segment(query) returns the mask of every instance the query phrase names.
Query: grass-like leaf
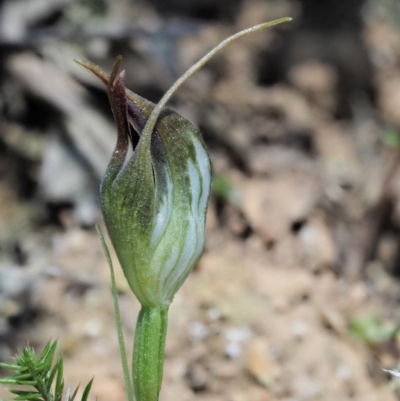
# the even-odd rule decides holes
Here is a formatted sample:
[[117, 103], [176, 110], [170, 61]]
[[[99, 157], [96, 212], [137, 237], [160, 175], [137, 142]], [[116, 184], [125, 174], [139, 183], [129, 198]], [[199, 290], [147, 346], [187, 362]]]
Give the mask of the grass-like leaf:
[[79, 388], [79, 386], [77, 386], [71, 396], [69, 393], [66, 398], [66, 401], [73, 401], [75, 398]]
[[93, 377], [86, 386], [83, 393], [81, 400], [82, 401], [87, 401], [89, 393], [90, 393], [91, 388], [93, 381]]

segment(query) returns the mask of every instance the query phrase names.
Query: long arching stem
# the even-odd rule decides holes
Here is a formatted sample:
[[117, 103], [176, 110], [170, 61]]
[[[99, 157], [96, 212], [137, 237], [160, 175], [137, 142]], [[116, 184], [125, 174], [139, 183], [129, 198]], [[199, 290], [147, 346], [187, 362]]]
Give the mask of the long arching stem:
[[[171, 97], [180, 87], [185, 81], [201, 68], [213, 57], [220, 51], [226, 47], [226, 46], [245, 35], [271, 27], [293, 19], [289, 17], [285, 17], [276, 20], [254, 26], [241, 31], [227, 38], [214, 48], [191, 67], [175, 82], [158, 103], [152, 112], [142, 133], [143, 141], [150, 141], [152, 132], [159, 116], [161, 112]], [[144, 149], [150, 149], [147, 143], [143, 145]]]

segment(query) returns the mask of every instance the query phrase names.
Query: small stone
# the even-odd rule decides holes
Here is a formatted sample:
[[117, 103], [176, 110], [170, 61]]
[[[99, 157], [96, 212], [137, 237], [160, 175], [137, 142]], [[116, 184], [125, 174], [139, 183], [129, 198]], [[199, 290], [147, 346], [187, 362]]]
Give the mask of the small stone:
[[299, 374], [294, 376], [291, 382], [291, 388], [293, 395], [302, 401], [313, 400], [319, 397], [323, 393], [324, 387], [321, 381], [304, 374]]
[[210, 308], [207, 312], [207, 316], [210, 320], [210, 321], [214, 322], [220, 319], [221, 315], [221, 313], [219, 309], [217, 308]]
[[229, 342], [225, 347], [225, 353], [229, 358], [234, 359], [235, 359], [241, 356], [243, 349], [242, 350], [242, 345], [236, 342]]
[[228, 330], [225, 334], [225, 338], [230, 342], [235, 342], [237, 343], [242, 342], [247, 339], [250, 335], [250, 330], [246, 327], [242, 328], [233, 328]]
[[268, 342], [263, 338], [258, 338], [251, 341], [247, 349], [246, 366], [246, 370], [262, 385], [266, 387], [272, 387], [279, 378], [281, 374], [281, 370], [278, 364], [270, 355]]
[[189, 323], [188, 328], [189, 334], [193, 340], [200, 341], [204, 339], [209, 333], [209, 331], [207, 327], [202, 323], [197, 321], [193, 321]]
[[307, 333], [308, 331], [308, 327], [306, 323], [303, 321], [298, 319], [294, 321], [293, 321], [291, 325], [291, 331], [294, 337], [298, 339], [303, 339]]
[[188, 370], [186, 374], [186, 378], [189, 384], [191, 389], [195, 392], [200, 392], [205, 390], [209, 379], [209, 375], [205, 368], [200, 363], [196, 363], [190, 366], [189, 366]]
[[243, 351], [242, 344], [251, 334], [250, 330], [246, 327], [241, 328], [232, 328], [227, 330], [224, 334], [227, 341], [225, 348], [225, 354], [230, 358], [234, 359], [240, 357]]
[[101, 335], [103, 331], [103, 326], [102, 322], [98, 319], [90, 319], [85, 323], [84, 328], [84, 332], [87, 336], [92, 337], [97, 337]]
[[0, 294], [7, 296], [16, 296], [27, 290], [30, 285], [30, 279], [25, 275], [23, 271], [15, 267], [11, 266], [0, 266]]

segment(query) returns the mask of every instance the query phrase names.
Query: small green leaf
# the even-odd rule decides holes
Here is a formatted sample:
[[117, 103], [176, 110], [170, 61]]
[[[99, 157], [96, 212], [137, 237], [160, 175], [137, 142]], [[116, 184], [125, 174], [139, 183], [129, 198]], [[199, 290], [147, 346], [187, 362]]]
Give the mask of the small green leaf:
[[40, 355], [40, 360], [43, 360], [43, 368], [47, 368], [47, 370], [49, 370], [53, 362], [53, 360], [55, 352], [57, 346], [57, 342], [55, 341], [51, 346], [46, 354], [42, 353], [43, 354], [44, 354], [42, 358]]
[[62, 398], [64, 390], [64, 380], [63, 378], [61, 382], [55, 390], [54, 398], [56, 401], [60, 401]]
[[60, 359], [56, 366], [57, 366], [57, 375], [55, 387], [55, 393], [58, 394], [62, 394], [63, 392], [64, 387], [63, 372], [63, 360], [61, 357]]
[[49, 391], [50, 389], [56, 374], [58, 371], [58, 362], [52, 369], [48, 377], [47, 384], [47, 390]]
[[19, 396], [14, 398], [15, 401], [34, 401], [36, 400], [41, 401], [42, 399], [41, 395], [39, 394], [30, 393], [25, 395], [21, 395]]
[[19, 371], [27, 368], [24, 367], [19, 365], [17, 365], [4, 363], [0, 363], [0, 368], [1, 368], [9, 370]]
[[383, 142], [387, 147], [392, 148], [399, 148], [400, 146], [400, 138], [399, 134], [397, 130], [391, 127], [387, 127], [383, 133]]
[[16, 385], [31, 386], [35, 386], [36, 382], [37, 381], [30, 380], [32, 381], [25, 381], [17, 380], [13, 378], [3, 378], [5, 379], [0, 379], [0, 384], [11, 385]]
[[216, 175], [212, 182], [212, 190], [215, 195], [235, 206], [239, 206], [240, 202], [240, 196], [238, 191], [227, 176], [223, 175]]
[[91, 389], [92, 384], [94, 379], [92, 378], [86, 386], [82, 395], [81, 401], [87, 401], [88, 396]]
[[379, 344], [388, 341], [393, 340], [396, 336], [400, 330], [399, 326], [395, 326], [387, 324], [385, 324], [381, 318], [377, 316], [362, 316], [354, 319], [351, 323], [349, 329], [351, 334], [358, 340], [370, 345]]
[[[50, 340], [46, 345], [42, 351], [39, 355], [37, 359], [39, 361], [43, 361], [46, 359], [47, 355], [53, 351], [53, 355], [55, 351], [55, 347], [57, 346], [57, 341], [51, 342]], [[32, 349], [32, 353], [34, 356], [34, 352]]]
[[21, 399], [30, 399], [28, 400], [36, 399], [40, 399], [42, 398], [40, 392], [28, 391], [12, 389], [11, 388], [10, 393], [17, 395], [18, 397], [14, 399], [20, 398]]
[[32, 379], [32, 375], [29, 373], [21, 373], [23, 374], [18, 374], [12, 377], [14, 378], [14, 379], [23, 381], [24, 380], [30, 380]]

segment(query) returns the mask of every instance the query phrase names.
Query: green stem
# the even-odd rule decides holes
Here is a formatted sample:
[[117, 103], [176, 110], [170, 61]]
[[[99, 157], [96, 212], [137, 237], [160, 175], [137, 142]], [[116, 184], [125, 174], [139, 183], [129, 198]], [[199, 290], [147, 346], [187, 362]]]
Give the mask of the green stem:
[[118, 299], [118, 294], [116, 286], [114, 270], [110, 254], [102, 233], [100, 229], [99, 225], [96, 225], [96, 229], [101, 241], [102, 246], [110, 269], [111, 281], [111, 285], [114, 308], [116, 323], [118, 340], [120, 352], [121, 360], [125, 383], [127, 393], [128, 401], [134, 401], [133, 398], [132, 384], [130, 379], [130, 375], [129, 371], [124, 338], [123, 334], [122, 323], [119, 306]]
[[139, 314], [136, 327], [132, 365], [134, 389], [136, 397], [136, 401], [158, 401], [159, 393], [161, 388], [163, 373], [164, 354], [168, 316], [168, 308], [164, 307], [145, 307], [143, 306]]
[[53, 401], [53, 397], [52, 397], [50, 392], [47, 389], [43, 381], [43, 380], [38, 373], [34, 364], [33, 361], [28, 361], [30, 362], [27, 362], [28, 369], [35, 383], [34, 387], [36, 388], [36, 389], [41, 395], [44, 401]]

